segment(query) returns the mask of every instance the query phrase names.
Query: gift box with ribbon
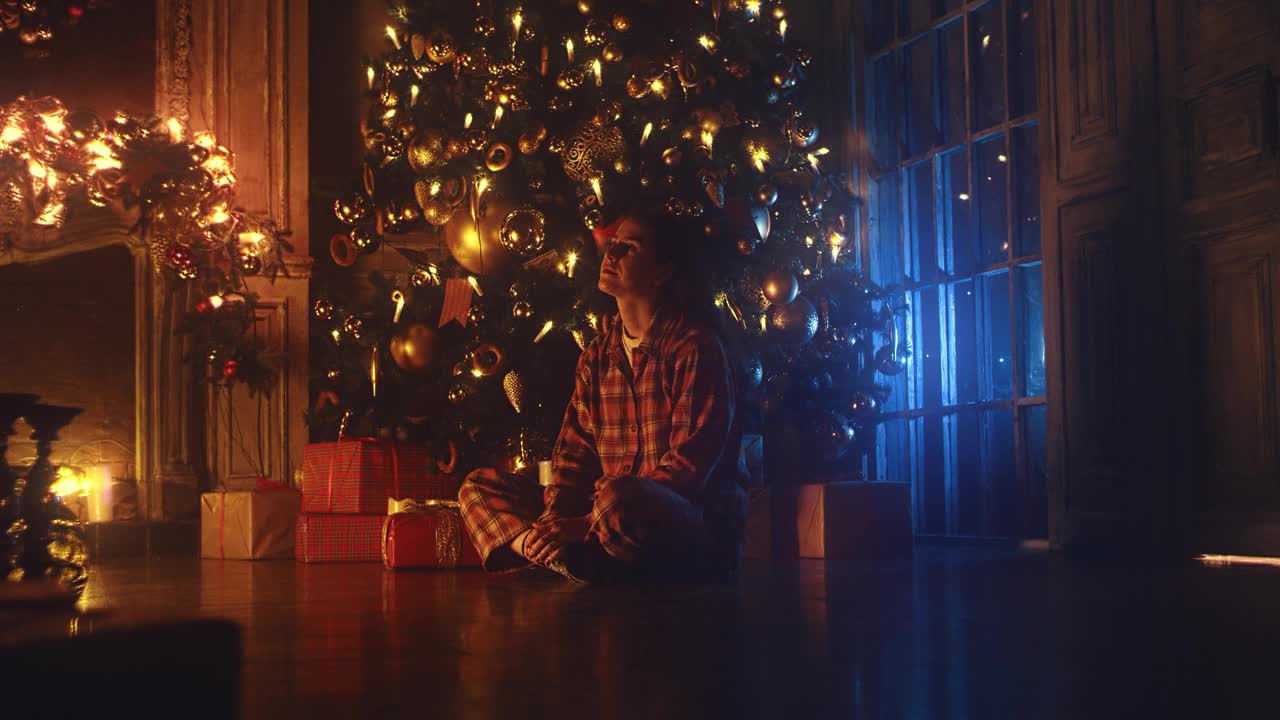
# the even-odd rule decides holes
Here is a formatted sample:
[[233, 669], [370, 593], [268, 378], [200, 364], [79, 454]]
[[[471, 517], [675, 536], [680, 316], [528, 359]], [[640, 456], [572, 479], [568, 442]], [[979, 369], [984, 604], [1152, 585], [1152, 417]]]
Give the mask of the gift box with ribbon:
[[425, 447], [363, 438], [343, 438], [335, 442], [307, 444], [304, 454], [302, 478], [302, 512], [382, 515], [388, 498], [412, 497], [456, 500], [459, 482], [452, 472], [453, 458], [443, 461], [432, 456]]
[[388, 569], [481, 567], [481, 558], [463, 528], [459, 503], [447, 500], [434, 500], [418, 501], [406, 499], [388, 501], [388, 515], [382, 529], [382, 560]]
[[257, 489], [249, 491], [227, 491], [204, 493], [201, 497], [201, 557], [223, 559], [253, 559], [286, 558], [293, 555], [295, 543], [295, 524], [302, 499], [297, 490], [275, 483], [259, 481]]
[[386, 514], [374, 514], [303, 513], [297, 521], [296, 559], [303, 563], [331, 562], [377, 561], [381, 555], [381, 533]]

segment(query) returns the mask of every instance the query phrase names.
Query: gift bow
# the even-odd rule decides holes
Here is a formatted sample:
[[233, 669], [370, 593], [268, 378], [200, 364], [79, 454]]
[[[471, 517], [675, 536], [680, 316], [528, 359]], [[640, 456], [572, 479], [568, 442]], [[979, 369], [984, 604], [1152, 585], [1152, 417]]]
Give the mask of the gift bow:
[[428, 499], [421, 502], [411, 498], [388, 498], [388, 514], [405, 513], [428, 513], [440, 508], [447, 508], [460, 510], [460, 503], [452, 500], [436, 499]]
[[[420, 501], [410, 498], [388, 498], [388, 514], [406, 513], [425, 514], [435, 514], [438, 520], [435, 529], [436, 559], [441, 567], [456, 567], [461, 553], [462, 533], [460, 509], [460, 503], [454, 500], [432, 499]], [[383, 537], [383, 557], [386, 558], [386, 539], [387, 533], [384, 528]]]

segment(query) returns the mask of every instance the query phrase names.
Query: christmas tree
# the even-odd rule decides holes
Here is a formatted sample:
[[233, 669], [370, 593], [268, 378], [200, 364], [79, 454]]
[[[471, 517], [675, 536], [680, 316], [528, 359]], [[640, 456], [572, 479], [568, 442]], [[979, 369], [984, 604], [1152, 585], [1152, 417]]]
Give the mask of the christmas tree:
[[806, 112], [805, 77], [812, 55], [787, 39], [788, 17], [783, 3], [742, 0], [483, 2], [398, 2], [389, 13], [386, 48], [366, 64], [369, 105], [363, 124], [366, 153], [361, 180], [333, 205], [342, 228], [330, 241], [331, 258], [339, 268], [353, 266], [361, 254], [394, 253], [409, 261], [407, 274], [371, 273], [366, 301], [323, 290], [315, 301], [317, 406], [310, 416], [317, 435], [370, 434], [429, 444], [468, 467], [493, 464], [512, 471], [547, 457], [571, 390], [576, 357], [598, 330], [613, 301], [595, 290], [600, 254], [618, 218], [631, 207], [656, 205], [689, 227], [706, 279], [715, 286], [717, 306], [743, 339], [741, 414], [749, 427], [765, 417], [800, 417], [813, 454], [831, 463], [868, 450], [884, 392], [874, 373], [900, 373], [906, 357], [883, 293], [856, 272], [850, 238], [854, 205], [847, 178], [827, 167], [816, 124]]

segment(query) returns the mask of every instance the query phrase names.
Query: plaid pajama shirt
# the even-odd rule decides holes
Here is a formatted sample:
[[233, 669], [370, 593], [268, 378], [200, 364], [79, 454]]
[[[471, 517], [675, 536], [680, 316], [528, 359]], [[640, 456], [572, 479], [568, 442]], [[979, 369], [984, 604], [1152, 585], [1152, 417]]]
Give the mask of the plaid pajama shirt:
[[617, 557], [632, 540], [620, 537], [628, 519], [617, 516], [621, 506], [636, 508], [647, 524], [680, 543], [706, 536], [710, 545], [738, 546], [745, 510], [738, 457], [741, 438], [735, 421], [733, 375], [718, 337], [691, 322], [676, 307], [660, 310], [629, 364], [622, 343], [622, 322], [615, 316], [606, 319], [603, 331], [580, 356], [575, 387], [553, 453], [553, 479], [540, 495], [533, 478], [501, 475], [490, 469], [479, 470], [466, 479], [460, 494], [464, 521], [487, 567], [496, 570], [501, 563], [490, 560], [493, 551], [505, 547], [536, 520], [592, 515], [592, 528], [606, 549]]

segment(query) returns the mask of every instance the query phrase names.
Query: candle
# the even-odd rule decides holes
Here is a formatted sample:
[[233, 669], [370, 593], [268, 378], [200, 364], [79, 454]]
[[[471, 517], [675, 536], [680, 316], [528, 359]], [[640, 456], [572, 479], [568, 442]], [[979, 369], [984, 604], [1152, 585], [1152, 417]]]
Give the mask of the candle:
[[539, 478], [539, 484], [545, 487], [552, 484], [553, 476], [553, 461], [549, 460], [543, 460], [538, 462]]
[[112, 520], [112, 502], [111, 498], [112, 475], [110, 465], [98, 465], [92, 472], [87, 495], [89, 522], [108, 522]]

